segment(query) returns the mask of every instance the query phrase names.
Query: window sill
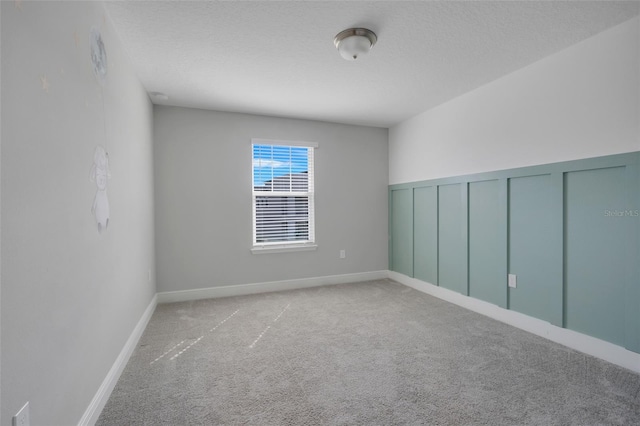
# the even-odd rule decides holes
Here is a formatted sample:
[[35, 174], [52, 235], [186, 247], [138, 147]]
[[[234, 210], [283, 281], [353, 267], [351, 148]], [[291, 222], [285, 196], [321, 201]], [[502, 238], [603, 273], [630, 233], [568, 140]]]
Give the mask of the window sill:
[[315, 251], [319, 247], [315, 244], [304, 244], [299, 245], [277, 245], [255, 246], [251, 249], [252, 254], [260, 254], [283, 253], [291, 252], [308, 251]]

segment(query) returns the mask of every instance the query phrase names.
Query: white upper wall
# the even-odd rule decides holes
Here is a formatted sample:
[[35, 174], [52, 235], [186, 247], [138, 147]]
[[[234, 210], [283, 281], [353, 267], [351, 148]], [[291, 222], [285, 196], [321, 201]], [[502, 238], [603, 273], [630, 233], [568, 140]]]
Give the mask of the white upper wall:
[[640, 18], [637, 17], [520, 70], [392, 127], [389, 132], [389, 183], [393, 184], [578, 159], [640, 150]]
[[[1, 162], [2, 205], [1, 282], [2, 398], [0, 424], [7, 425], [25, 402], [30, 401], [31, 425], [77, 425], [153, 296], [156, 288], [147, 271], [154, 270], [152, 132], [152, 105], [130, 65], [100, 2], [12, 2], [2, 1], [1, 6], [2, 57], [1, 118], [2, 155]], [[91, 211], [98, 185], [89, 179], [97, 145], [104, 145], [109, 155], [111, 176], [107, 187], [110, 215], [108, 230], [100, 234]], [[102, 85], [93, 74], [89, 34], [93, 26], [100, 31], [107, 55], [107, 73]]]
[[[384, 270], [388, 269], [387, 238], [388, 210], [387, 201], [388, 133], [386, 129], [174, 107], [154, 107], [154, 141], [156, 216], [156, 247], [158, 291], [163, 292]], [[317, 142], [318, 147], [315, 153], [315, 214], [317, 250], [291, 253], [252, 254], [252, 195], [251, 138]], [[339, 259], [340, 249], [346, 249], [347, 259]]]

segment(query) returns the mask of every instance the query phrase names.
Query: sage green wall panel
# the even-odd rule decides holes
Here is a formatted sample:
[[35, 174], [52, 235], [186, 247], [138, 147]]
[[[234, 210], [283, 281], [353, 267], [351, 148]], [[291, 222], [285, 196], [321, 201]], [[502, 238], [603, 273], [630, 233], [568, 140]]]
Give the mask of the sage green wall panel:
[[640, 353], [640, 164], [636, 164], [626, 166], [627, 178], [627, 183], [629, 206], [628, 205], [629, 219], [633, 222], [631, 227], [635, 227], [635, 233], [632, 234], [632, 248], [629, 253], [628, 270], [628, 276], [625, 299], [626, 303], [625, 309], [626, 317], [626, 347], [631, 350]]
[[463, 294], [468, 295], [467, 274], [467, 219], [466, 184], [439, 185], [438, 193], [438, 285]]
[[505, 234], [502, 228], [506, 228], [505, 217], [501, 212], [500, 191], [500, 182], [496, 180], [469, 183], [469, 228], [468, 232], [469, 246], [469, 295], [476, 298], [495, 304], [503, 308], [507, 308], [506, 241], [502, 239]]
[[506, 290], [506, 307], [533, 317], [623, 346], [640, 354], [640, 188], [640, 151], [536, 166], [390, 185], [390, 269], [477, 298], [504, 306], [498, 286], [491, 285], [509, 272], [517, 275], [518, 287]]
[[624, 346], [625, 342], [625, 300], [628, 254], [632, 248], [631, 241], [633, 218], [610, 216], [611, 212], [625, 209], [628, 201], [625, 182], [626, 173], [624, 167], [601, 169], [565, 173], [565, 326], [571, 329]]
[[413, 275], [413, 192], [411, 189], [391, 190], [391, 229], [392, 241], [391, 246], [392, 252], [391, 254], [392, 270], [406, 275], [412, 277]]
[[414, 189], [414, 262], [414, 277], [423, 281], [433, 284], [437, 284], [438, 280], [437, 276], [438, 252], [438, 220], [437, 187], [432, 186], [430, 187], [419, 187]]
[[509, 186], [509, 273], [517, 275], [517, 288], [509, 290], [509, 305], [510, 309], [562, 326], [563, 293], [562, 270], [562, 234], [558, 228], [561, 224], [562, 216], [555, 213], [562, 210], [562, 198], [554, 197], [554, 181], [551, 175], [544, 175], [514, 178], [510, 179]]

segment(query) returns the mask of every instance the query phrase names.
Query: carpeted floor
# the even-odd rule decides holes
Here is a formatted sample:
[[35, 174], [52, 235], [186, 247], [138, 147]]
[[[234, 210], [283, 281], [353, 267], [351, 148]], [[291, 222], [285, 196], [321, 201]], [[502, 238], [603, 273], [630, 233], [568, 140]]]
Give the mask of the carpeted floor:
[[326, 425], [349, 424], [374, 425], [423, 424], [444, 425], [640, 425], [640, 376], [634, 373], [419, 292], [389, 280], [382, 280], [265, 294], [159, 305], [100, 417], [98, 425], [202, 425], [225, 424], [282, 425]]

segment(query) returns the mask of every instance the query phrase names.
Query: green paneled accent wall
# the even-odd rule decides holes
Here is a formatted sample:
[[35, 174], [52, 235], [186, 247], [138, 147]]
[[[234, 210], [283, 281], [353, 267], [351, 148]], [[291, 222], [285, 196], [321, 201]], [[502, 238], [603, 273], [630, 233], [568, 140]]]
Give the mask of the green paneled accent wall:
[[628, 253], [631, 248], [631, 237], [633, 233], [633, 222], [637, 225], [638, 219], [630, 216], [613, 216], [614, 212], [627, 210], [627, 199], [624, 167], [571, 172], [565, 175], [565, 227], [566, 232], [565, 279], [565, 324], [568, 328], [622, 345], [625, 343], [625, 284], [627, 272], [626, 262]]
[[[640, 152], [609, 156], [394, 185], [390, 185], [390, 269], [397, 272], [607, 341], [640, 353]], [[517, 275], [517, 288], [507, 288], [507, 272]]]
[[[554, 181], [551, 174], [514, 178], [509, 180], [509, 273], [516, 274], [518, 287], [514, 289], [509, 289], [509, 305], [510, 309], [547, 321], [558, 326], [563, 326], [562, 245], [562, 210], [557, 208], [560, 202], [554, 204]], [[562, 185], [562, 174], [557, 185]]]
[[[635, 348], [636, 352], [640, 352], [640, 285], [630, 286], [626, 286], [625, 308], [626, 320], [626, 335], [625, 339], [627, 348]], [[627, 185], [629, 204], [629, 212], [636, 217], [636, 221], [640, 222], [640, 161], [635, 164], [630, 164], [625, 167], [627, 174]], [[626, 281], [631, 282], [635, 279], [640, 280], [640, 226], [636, 225], [634, 234], [632, 231], [632, 248], [629, 253], [629, 260], [627, 264], [627, 271], [628, 277]]]
[[400, 189], [391, 192], [391, 263], [393, 270], [412, 277], [413, 272], [413, 189]]
[[501, 203], [501, 182], [497, 180], [469, 182], [469, 229], [468, 233], [469, 257], [469, 295], [476, 298], [495, 304], [503, 308], [507, 308], [506, 267], [507, 262], [506, 253], [506, 214], [502, 211], [507, 207]]
[[468, 295], [467, 276], [467, 245], [466, 241], [467, 227], [467, 218], [466, 211], [467, 197], [466, 184], [452, 184], [448, 185], [441, 185], [438, 190], [438, 285], [463, 294]]
[[438, 285], [438, 218], [437, 187], [432, 186], [430, 187], [420, 187], [414, 189], [414, 254], [413, 252], [414, 277], [423, 281]]

